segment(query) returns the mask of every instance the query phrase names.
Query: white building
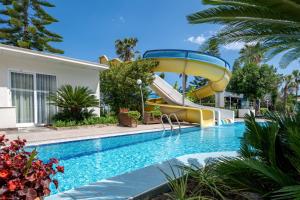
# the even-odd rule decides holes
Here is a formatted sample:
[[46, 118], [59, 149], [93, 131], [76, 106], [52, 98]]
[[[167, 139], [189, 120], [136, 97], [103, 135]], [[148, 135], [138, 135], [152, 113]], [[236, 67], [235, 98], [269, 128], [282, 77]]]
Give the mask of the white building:
[[[67, 84], [74, 86], [85, 86], [94, 91], [95, 95], [99, 98], [100, 94], [99, 72], [108, 68], [106, 65], [85, 61], [29, 50], [0, 44], [0, 128], [7, 128], [24, 127], [47, 124], [57, 109], [48, 103], [48, 93], [54, 91], [61, 86]], [[99, 115], [99, 108], [95, 110]]]

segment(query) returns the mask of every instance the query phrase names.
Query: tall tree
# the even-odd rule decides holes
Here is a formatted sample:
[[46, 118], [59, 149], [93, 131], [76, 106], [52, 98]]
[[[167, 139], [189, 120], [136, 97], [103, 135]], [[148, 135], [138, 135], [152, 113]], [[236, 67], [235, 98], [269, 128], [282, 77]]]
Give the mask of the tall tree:
[[249, 44], [247, 44], [241, 49], [239, 53], [240, 55], [238, 59], [240, 64], [244, 64], [246, 65], [251, 63], [256, 64], [260, 64], [264, 56], [264, 53], [261, 47], [260, 43], [257, 43], [253, 45]]
[[46, 0], [0, 0], [0, 4], [4, 8], [0, 10], [0, 42], [10, 45], [41, 51], [45, 51], [55, 53], [65, 53], [61, 50], [53, 47], [49, 43], [56, 42], [61, 42], [62, 38], [61, 36], [48, 30], [46, 26], [59, 21], [53, 17], [46, 12], [45, 8], [51, 8], [55, 6]]
[[266, 0], [262, 1], [258, 0], [202, 0], [203, 4], [210, 5], [205, 9], [190, 15], [187, 18], [189, 22], [193, 24], [208, 23], [220, 24], [223, 25], [221, 29], [212, 39], [217, 40], [218, 44], [229, 44], [235, 42], [246, 42], [244, 43], [261, 42], [263, 51], [268, 51], [268, 57], [269, 59], [283, 52], [280, 63], [280, 67], [285, 67], [291, 63], [291, 62], [300, 58], [300, 2], [297, 0], [291, 0], [287, 1], [281, 0]]
[[208, 40], [208, 42], [207, 42], [202, 45], [201, 45], [199, 50], [204, 52], [213, 56], [220, 57], [221, 55], [220, 53], [218, 44], [216, 39], [210, 39], [212, 40]]
[[138, 51], [135, 51], [135, 48], [138, 42], [138, 39], [136, 38], [126, 38], [122, 40], [119, 39], [115, 41], [115, 45], [116, 53], [119, 57], [121, 60], [125, 61], [129, 61], [133, 60], [134, 57], [137, 52], [138, 54]]
[[299, 89], [300, 81], [300, 70], [293, 70], [292, 74], [294, 79], [295, 84], [296, 96], [296, 100], [298, 98], [298, 94], [300, 87]]
[[137, 79], [142, 79], [142, 85], [143, 97], [146, 101], [150, 94], [149, 85], [151, 85], [153, 81], [153, 70], [158, 64], [158, 62], [150, 60], [136, 60], [138, 61], [119, 63], [121, 64], [115, 64], [111, 63], [109, 69], [104, 71], [100, 73], [101, 89], [104, 99], [103, 99], [106, 104], [110, 105], [113, 111], [117, 113], [119, 112], [119, 108], [128, 108], [131, 110], [136, 110], [141, 111], [141, 98], [140, 87], [136, 84]]
[[277, 89], [280, 83], [280, 76], [277, 72], [275, 68], [266, 64], [260, 66], [256, 64], [251, 63], [251, 64], [246, 65], [241, 68], [237, 68], [233, 73], [230, 83], [228, 87], [228, 90], [235, 93], [243, 94], [251, 100], [255, 100], [259, 102], [260, 99], [266, 94], [271, 94], [278, 90]]
[[189, 82], [191, 86], [196, 87], [194, 88], [199, 88], [205, 86], [208, 82], [208, 80], [199, 76], [195, 76], [194, 78], [195, 79]]
[[287, 108], [287, 103], [289, 92], [294, 86], [293, 80], [293, 76], [290, 74], [283, 77], [283, 85], [284, 83], [282, 90], [283, 94], [283, 98], [284, 108]]

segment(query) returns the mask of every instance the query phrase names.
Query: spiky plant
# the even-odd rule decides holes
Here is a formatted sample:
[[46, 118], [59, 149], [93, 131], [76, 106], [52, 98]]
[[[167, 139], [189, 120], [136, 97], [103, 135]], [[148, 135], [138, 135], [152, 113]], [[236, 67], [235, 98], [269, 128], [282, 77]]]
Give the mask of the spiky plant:
[[284, 53], [280, 61], [280, 66], [285, 67], [293, 61], [299, 59], [300, 55], [300, 2], [297, 0], [291, 0], [287, 1], [283, 0], [266, 0], [262, 1], [256, 0], [202, 0], [203, 4], [211, 6], [206, 9], [190, 15], [187, 18], [189, 22], [193, 24], [208, 23], [223, 24], [223, 28], [211, 39], [217, 40], [218, 44], [227, 44], [236, 42], [255, 43], [260, 42], [264, 51], [268, 52], [267, 54], [268, 60], [279, 54]]
[[258, 194], [267, 199], [299, 199], [300, 197], [299, 191], [300, 179], [300, 113], [294, 114], [274, 114], [268, 113], [268, 122], [261, 124], [256, 122], [253, 114], [246, 117], [246, 131], [244, 136], [242, 139], [242, 145], [240, 151], [240, 157], [234, 158], [222, 158], [217, 164], [216, 170], [220, 177], [230, 186], [239, 190]]
[[98, 107], [99, 105], [99, 101], [90, 89], [86, 87], [79, 86], [73, 87], [70, 85], [66, 85], [62, 86], [57, 90], [56, 94], [51, 94], [49, 98], [50, 102], [61, 109], [61, 111], [56, 117], [57, 120], [73, 120], [78, 121], [82, 120], [87, 117], [89, 117], [92, 115], [92, 111], [88, 111], [88, 108], [94, 107]]

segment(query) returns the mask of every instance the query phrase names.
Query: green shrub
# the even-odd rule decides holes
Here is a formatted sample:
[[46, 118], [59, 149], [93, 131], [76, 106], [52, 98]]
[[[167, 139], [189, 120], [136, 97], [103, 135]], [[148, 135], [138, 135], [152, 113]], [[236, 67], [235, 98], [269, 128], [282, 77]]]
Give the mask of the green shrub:
[[117, 118], [114, 116], [102, 116], [100, 117], [93, 117], [87, 118], [81, 121], [70, 121], [58, 120], [54, 122], [53, 126], [56, 127], [69, 127], [76, 126], [89, 125], [106, 124], [116, 124], [117, 122]]
[[266, 115], [269, 110], [267, 109], [269, 108], [260, 108], [260, 114], [262, 115]]
[[153, 110], [149, 112], [151, 113], [150, 114], [154, 117], [159, 117], [163, 114], [162, 113], [159, 106], [155, 106]]
[[129, 111], [128, 114], [129, 117], [135, 119], [137, 122], [141, 116], [140, 112], [136, 111]]
[[53, 125], [55, 127], [70, 127], [78, 125], [77, 124], [77, 122], [75, 121], [67, 121], [57, 120], [59, 121], [55, 121]]

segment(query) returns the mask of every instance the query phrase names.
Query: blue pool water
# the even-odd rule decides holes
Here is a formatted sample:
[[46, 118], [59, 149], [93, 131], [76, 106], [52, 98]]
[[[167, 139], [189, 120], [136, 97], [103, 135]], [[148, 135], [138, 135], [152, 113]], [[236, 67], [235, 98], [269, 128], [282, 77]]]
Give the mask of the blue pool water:
[[[50, 158], [54, 157], [60, 159], [60, 164], [65, 167], [65, 174], [57, 176], [59, 183], [59, 192], [64, 191], [98, 181], [102, 179], [118, 175], [138, 169], [163, 161], [187, 154], [206, 152], [227, 151], [234, 151], [239, 149], [240, 143], [240, 138], [243, 134], [245, 127], [244, 123], [234, 123], [236, 124], [226, 125], [201, 129], [197, 127], [182, 129], [182, 133], [172, 135], [168, 132], [164, 133], [160, 131], [154, 132], [131, 135], [89, 140], [37, 146], [39, 158], [46, 161]], [[54, 194], [58, 191], [52, 190]]]

